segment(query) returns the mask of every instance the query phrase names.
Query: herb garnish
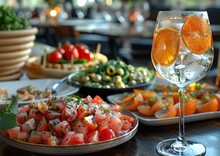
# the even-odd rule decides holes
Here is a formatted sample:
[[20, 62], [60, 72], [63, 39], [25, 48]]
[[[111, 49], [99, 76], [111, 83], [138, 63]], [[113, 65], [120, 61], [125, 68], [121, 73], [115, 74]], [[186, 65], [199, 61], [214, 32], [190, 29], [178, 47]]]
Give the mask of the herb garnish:
[[0, 130], [4, 130], [12, 128], [16, 126], [17, 124], [16, 119], [16, 115], [18, 112], [18, 104], [17, 97], [13, 96], [12, 99], [13, 100], [9, 103], [6, 103], [6, 104], [3, 110], [1, 111], [0, 112]]

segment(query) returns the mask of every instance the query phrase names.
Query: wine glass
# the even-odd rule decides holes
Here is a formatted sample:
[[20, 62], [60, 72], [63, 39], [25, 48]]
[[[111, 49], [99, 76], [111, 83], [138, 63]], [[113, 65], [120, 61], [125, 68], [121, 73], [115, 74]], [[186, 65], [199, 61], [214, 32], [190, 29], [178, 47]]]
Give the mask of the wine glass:
[[160, 75], [165, 79], [171, 83], [176, 85], [180, 89], [178, 89], [180, 101], [179, 108], [180, 115], [179, 116], [179, 128], [178, 137], [175, 139], [170, 139], [162, 141], [157, 145], [157, 152], [162, 155], [179, 155], [183, 156], [187, 155], [204, 155], [206, 152], [206, 147], [201, 143], [185, 139], [184, 111], [184, 104], [186, 88], [190, 84], [198, 81], [204, 77], [211, 67], [214, 57], [214, 50], [213, 46], [212, 37], [208, 15], [206, 11], [160, 11], [158, 14], [154, 32], [151, 56], [152, 62], [155, 68]]

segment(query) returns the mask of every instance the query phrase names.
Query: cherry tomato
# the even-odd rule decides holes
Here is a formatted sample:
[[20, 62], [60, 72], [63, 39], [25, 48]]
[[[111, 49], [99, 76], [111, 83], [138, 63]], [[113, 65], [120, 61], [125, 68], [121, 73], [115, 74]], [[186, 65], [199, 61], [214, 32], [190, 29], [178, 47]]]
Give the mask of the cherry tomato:
[[86, 45], [78, 43], [74, 45], [78, 50], [84, 49], [88, 49]]
[[75, 44], [75, 46], [78, 50], [79, 54], [79, 58], [81, 59], [85, 59], [89, 61], [92, 61], [94, 56], [94, 54], [89, 51], [89, 50], [85, 45], [81, 44]]
[[94, 54], [92, 53], [87, 49], [85, 49], [83, 53], [83, 50], [80, 54], [79, 52], [79, 58], [81, 59], [85, 59], [89, 61], [92, 61], [94, 57]]
[[108, 128], [104, 128], [106, 129], [101, 130], [99, 134], [100, 135], [100, 139], [101, 141], [108, 140], [113, 138], [113, 134], [111, 130]]
[[63, 57], [65, 53], [65, 50], [62, 48], [58, 48], [56, 51], [60, 52], [62, 55]]
[[73, 56], [74, 61], [75, 60], [79, 58], [79, 53], [77, 49], [78, 48], [73, 47], [65, 51], [64, 58], [67, 60], [71, 60], [71, 56]]
[[63, 49], [65, 50], [63, 51], [69, 51], [69, 49], [71, 49], [75, 46], [69, 43], [67, 43], [63, 45], [62, 48]]
[[53, 52], [48, 54], [48, 55], [47, 59], [49, 63], [59, 63], [57, 62], [61, 61], [62, 57], [62, 55], [59, 51], [55, 51]]

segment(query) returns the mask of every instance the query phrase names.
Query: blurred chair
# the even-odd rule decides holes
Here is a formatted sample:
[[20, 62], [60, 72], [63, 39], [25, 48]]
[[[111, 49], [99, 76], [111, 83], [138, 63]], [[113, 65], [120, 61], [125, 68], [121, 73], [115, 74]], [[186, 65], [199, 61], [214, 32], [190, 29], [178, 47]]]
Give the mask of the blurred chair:
[[54, 44], [56, 46], [58, 46], [59, 43], [62, 43], [63, 44], [67, 42], [72, 43], [73, 43], [75, 39], [79, 37], [81, 35], [76, 31], [75, 31], [74, 27], [68, 26], [63, 26], [59, 25], [59, 26], [50, 27], [49, 29], [52, 29], [50, 30], [53, 38]]

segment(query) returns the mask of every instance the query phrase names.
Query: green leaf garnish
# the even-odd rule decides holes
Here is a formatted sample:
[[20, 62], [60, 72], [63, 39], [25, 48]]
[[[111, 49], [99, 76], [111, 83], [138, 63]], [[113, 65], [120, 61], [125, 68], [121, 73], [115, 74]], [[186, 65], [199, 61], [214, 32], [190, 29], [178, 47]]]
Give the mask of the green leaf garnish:
[[18, 106], [17, 97], [13, 96], [12, 99], [11, 103], [6, 103], [5, 107], [0, 113], [0, 130], [4, 130], [9, 129], [15, 127], [17, 123], [16, 120], [16, 115], [18, 112]]

